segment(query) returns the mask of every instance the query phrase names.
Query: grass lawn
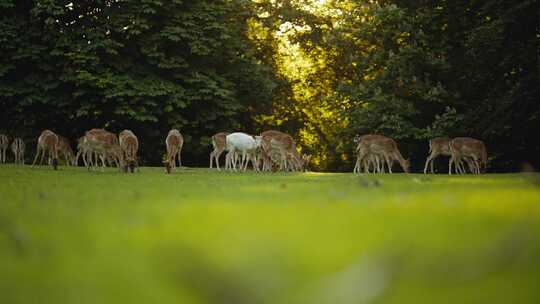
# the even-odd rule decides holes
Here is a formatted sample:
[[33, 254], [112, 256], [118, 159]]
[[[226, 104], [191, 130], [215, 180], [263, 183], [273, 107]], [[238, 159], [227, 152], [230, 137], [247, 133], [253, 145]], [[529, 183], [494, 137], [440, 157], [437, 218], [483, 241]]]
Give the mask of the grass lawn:
[[312, 173], [236, 174], [200, 169], [183, 169], [167, 176], [162, 168], [142, 168], [140, 173], [125, 175], [112, 168], [104, 172], [89, 172], [82, 168], [61, 167], [58, 172], [46, 167], [32, 169], [27, 166], [1, 165], [0, 170], [0, 303], [224, 303], [237, 304], [276, 303], [415, 303], [540, 303], [540, 174], [493, 174], [481, 176], [458, 176], [407, 174], [355, 176], [351, 174]]

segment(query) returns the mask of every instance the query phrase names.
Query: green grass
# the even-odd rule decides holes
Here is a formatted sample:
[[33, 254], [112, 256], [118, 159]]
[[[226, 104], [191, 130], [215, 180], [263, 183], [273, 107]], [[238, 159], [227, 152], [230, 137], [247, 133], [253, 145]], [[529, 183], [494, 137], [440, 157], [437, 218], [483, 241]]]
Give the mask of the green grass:
[[56, 172], [51, 169], [4, 165], [0, 167], [0, 303], [310, 303], [540, 303], [540, 174], [504, 174], [477, 176], [462, 176], [402, 174], [357, 177], [350, 174], [310, 173], [266, 174], [216, 172], [205, 169], [184, 169], [167, 176], [162, 168], [142, 168], [140, 173], [125, 176], [112, 169], [102, 172], [88, 172], [84, 169], [62, 167]]

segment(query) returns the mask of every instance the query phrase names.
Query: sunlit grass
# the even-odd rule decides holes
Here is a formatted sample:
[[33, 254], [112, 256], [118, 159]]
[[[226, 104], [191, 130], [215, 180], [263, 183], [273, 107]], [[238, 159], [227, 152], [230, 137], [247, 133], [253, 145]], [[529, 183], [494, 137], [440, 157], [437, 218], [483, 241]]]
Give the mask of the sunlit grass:
[[267, 174], [218, 172], [205, 169], [183, 169], [169, 176], [160, 168], [142, 168], [140, 173], [126, 176], [113, 169], [102, 172], [89, 172], [80, 168], [63, 168], [56, 172], [44, 167], [33, 169], [17, 166], [0, 166], [0, 303], [386, 303], [537, 303], [540, 298], [537, 283], [540, 278], [540, 176], [536, 174], [510, 174], [475, 176], [461, 176], [405, 174], [356, 176], [340, 173], [281, 173]]

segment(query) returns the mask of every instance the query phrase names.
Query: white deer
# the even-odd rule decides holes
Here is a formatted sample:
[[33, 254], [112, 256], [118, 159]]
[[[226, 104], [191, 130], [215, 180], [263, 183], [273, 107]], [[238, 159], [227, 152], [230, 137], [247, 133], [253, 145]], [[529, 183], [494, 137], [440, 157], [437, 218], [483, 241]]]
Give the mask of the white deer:
[[237, 163], [235, 155], [237, 151], [241, 154], [240, 170], [246, 171], [249, 161], [251, 161], [253, 168], [257, 171], [259, 171], [259, 167], [256, 158], [257, 149], [261, 146], [261, 136], [252, 136], [245, 133], [240, 132], [236, 132], [226, 136], [226, 148], [228, 152], [226, 156], [226, 168], [230, 168], [235, 171], [237, 170]]

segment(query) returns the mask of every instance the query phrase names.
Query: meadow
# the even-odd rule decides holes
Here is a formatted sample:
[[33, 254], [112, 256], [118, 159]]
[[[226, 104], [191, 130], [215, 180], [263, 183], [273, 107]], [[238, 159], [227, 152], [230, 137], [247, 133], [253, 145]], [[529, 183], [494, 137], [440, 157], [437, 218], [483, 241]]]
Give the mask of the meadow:
[[462, 176], [408, 174], [354, 176], [349, 173], [231, 173], [205, 169], [185, 168], [166, 176], [163, 168], [142, 167], [138, 174], [122, 174], [114, 169], [89, 173], [85, 168], [60, 167], [58, 171], [45, 167], [2, 165], [0, 169], [0, 303], [337, 303], [540, 303], [540, 173], [470, 175]]

